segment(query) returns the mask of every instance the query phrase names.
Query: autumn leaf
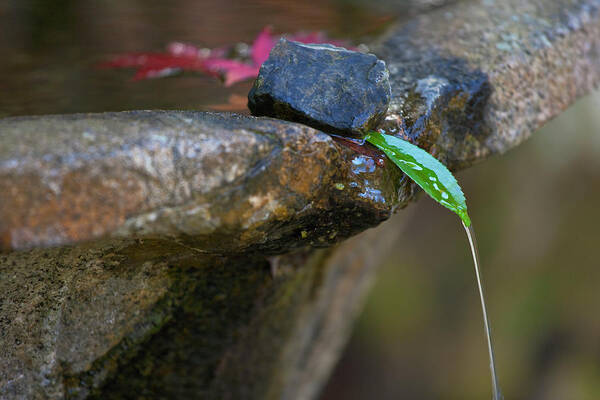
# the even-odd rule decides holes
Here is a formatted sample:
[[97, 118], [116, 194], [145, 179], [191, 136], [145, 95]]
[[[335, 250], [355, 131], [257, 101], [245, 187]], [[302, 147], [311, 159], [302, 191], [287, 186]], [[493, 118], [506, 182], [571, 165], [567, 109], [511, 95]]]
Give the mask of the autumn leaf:
[[247, 104], [248, 100], [247, 96], [243, 96], [235, 93], [230, 95], [227, 102], [218, 104], [209, 105], [208, 109], [220, 111], [236, 111], [238, 112], [247, 110]]
[[261, 32], [257, 37], [254, 42], [251, 49], [252, 60], [254, 65], [260, 67], [264, 61], [268, 58], [270, 52], [276, 43], [276, 41], [273, 37], [271, 31], [272, 31], [271, 27], [267, 26]]
[[[279, 39], [279, 35], [273, 35], [271, 27], [265, 27], [257, 36], [249, 50], [249, 54], [241, 56], [234, 54], [233, 46], [211, 49], [202, 49], [190, 44], [174, 42], [167, 46], [167, 51], [163, 53], [129, 53], [116, 56], [99, 66], [106, 68], [133, 68], [137, 70], [132, 80], [140, 80], [168, 76], [185, 71], [194, 71], [221, 78], [226, 86], [257, 77], [261, 64], [268, 58], [271, 50]], [[342, 41], [328, 39], [322, 32], [313, 32], [311, 33], [300, 33], [285, 36], [290, 40], [306, 43], [327, 43], [342, 46], [347, 44]]]

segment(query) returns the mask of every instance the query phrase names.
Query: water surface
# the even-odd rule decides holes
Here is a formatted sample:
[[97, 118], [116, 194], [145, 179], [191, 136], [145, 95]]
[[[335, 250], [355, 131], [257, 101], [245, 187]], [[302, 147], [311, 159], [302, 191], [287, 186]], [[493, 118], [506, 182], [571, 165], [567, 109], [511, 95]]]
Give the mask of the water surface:
[[369, 8], [367, 1], [321, 1], [316, 5], [311, 2], [279, 1], [245, 1], [218, 0], [202, 1], [186, 0], [141, 2], [132, 0], [106, 1], [84, 0], [13, 0], [0, 5], [0, 112], [0, 116], [112, 111], [136, 109], [226, 109], [245, 112], [244, 102], [238, 99], [246, 96], [252, 82], [243, 83], [227, 88], [212, 78], [197, 74], [137, 82], [131, 82], [132, 71], [96, 69], [97, 64], [116, 52], [162, 51], [169, 41], [182, 41], [209, 48], [251, 41], [264, 26], [271, 24], [276, 32], [324, 30], [332, 37], [361, 41], [367, 40], [381, 31], [391, 21], [391, 14]]

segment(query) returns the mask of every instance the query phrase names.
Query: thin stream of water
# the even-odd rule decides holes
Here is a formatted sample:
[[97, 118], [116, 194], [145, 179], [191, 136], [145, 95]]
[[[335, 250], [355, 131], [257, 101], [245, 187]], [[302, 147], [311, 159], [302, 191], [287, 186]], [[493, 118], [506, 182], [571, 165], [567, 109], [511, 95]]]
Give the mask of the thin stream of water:
[[496, 370], [494, 350], [493, 345], [490, 325], [488, 317], [480, 271], [480, 266], [479, 259], [475, 237], [475, 234], [472, 223], [468, 228], [462, 221], [462, 224], [466, 232], [469, 242], [473, 259], [480, 298], [482, 309], [483, 317], [488, 349], [490, 364], [490, 369], [493, 393], [493, 400], [501, 400], [503, 399], [498, 382]]

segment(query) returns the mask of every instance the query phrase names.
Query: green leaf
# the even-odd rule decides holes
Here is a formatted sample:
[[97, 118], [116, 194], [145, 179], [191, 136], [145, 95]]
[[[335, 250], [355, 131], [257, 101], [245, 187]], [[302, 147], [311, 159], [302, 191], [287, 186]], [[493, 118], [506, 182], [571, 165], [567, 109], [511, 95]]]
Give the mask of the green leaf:
[[439, 161], [423, 149], [396, 137], [376, 132], [369, 132], [365, 138], [370, 143], [382, 150], [390, 159], [395, 164], [437, 202], [454, 212], [460, 217], [467, 227], [471, 224], [467, 211], [465, 196], [452, 173]]

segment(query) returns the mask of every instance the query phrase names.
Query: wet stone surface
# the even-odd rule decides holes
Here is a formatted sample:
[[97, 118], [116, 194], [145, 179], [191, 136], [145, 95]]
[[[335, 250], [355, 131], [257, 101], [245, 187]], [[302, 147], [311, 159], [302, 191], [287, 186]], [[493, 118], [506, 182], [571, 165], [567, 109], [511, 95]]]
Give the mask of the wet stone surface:
[[260, 73], [250, 93], [248, 106], [255, 116], [272, 116], [291, 121], [301, 122], [327, 132], [358, 135], [363, 131], [375, 128], [382, 120], [387, 110], [391, 95], [389, 76], [385, 63], [372, 54], [365, 54], [330, 45], [307, 45], [281, 39], [261, 68]]
[[408, 198], [401, 189], [400, 172], [394, 167], [376, 168], [378, 153], [361, 153], [321, 132], [299, 124], [271, 119], [188, 111], [137, 111], [131, 112], [8, 118], [0, 121], [0, 251], [70, 244], [106, 237], [167, 238], [209, 253], [227, 254], [248, 251], [280, 253], [308, 245], [319, 247], [330, 245], [387, 219], [398, 204], [406, 204]]
[[380, 128], [414, 143], [428, 151], [453, 170], [464, 169], [495, 154], [502, 153], [519, 144], [539, 128], [597, 85], [600, 80], [600, 0], [565, 0], [550, 2], [531, 0], [503, 0], [505, 1], [461, 2], [420, 15], [400, 25], [370, 49], [384, 60], [389, 70], [393, 93], [385, 123]]

